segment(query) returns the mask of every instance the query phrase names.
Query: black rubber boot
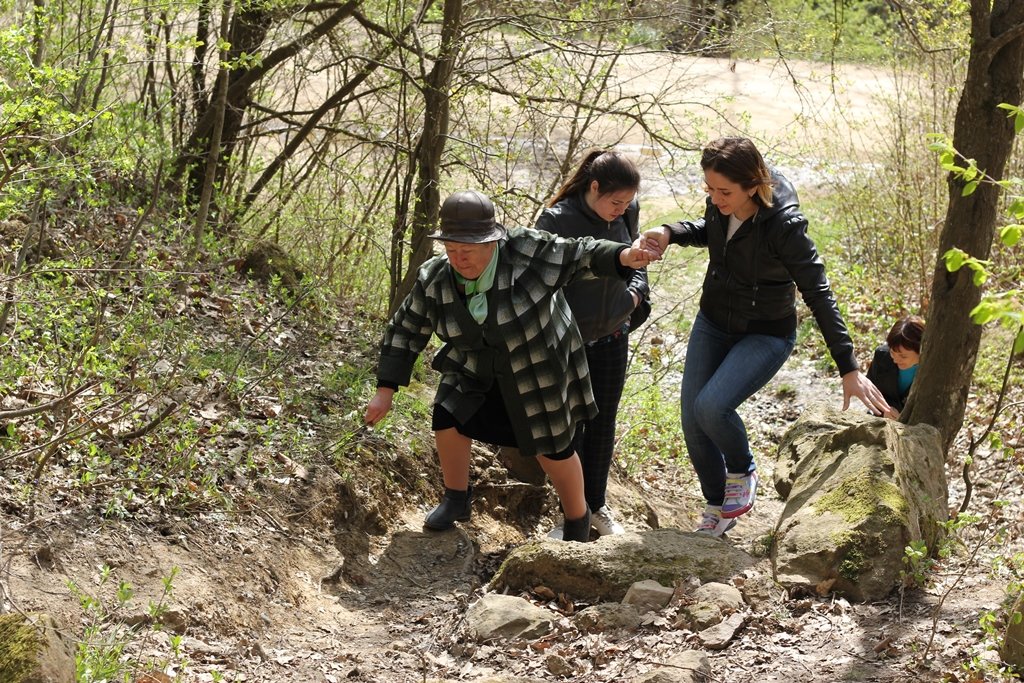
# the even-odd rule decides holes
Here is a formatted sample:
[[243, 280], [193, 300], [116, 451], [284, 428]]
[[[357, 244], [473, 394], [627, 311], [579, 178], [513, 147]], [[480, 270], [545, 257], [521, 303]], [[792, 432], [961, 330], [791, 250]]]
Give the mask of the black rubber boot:
[[590, 537], [591, 519], [591, 511], [588, 506], [584, 517], [574, 520], [570, 520], [564, 517], [562, 541], [588, 542]]
[[466, 491], [459, 491], [446, 488], [441, 503], [428, 513], [424, 521], [424, 527], [433, 530], [445, 530], [451, 528], [456, 521], [464, 522], [469, 520], [471, 516], [472, 486], [470, 486]]

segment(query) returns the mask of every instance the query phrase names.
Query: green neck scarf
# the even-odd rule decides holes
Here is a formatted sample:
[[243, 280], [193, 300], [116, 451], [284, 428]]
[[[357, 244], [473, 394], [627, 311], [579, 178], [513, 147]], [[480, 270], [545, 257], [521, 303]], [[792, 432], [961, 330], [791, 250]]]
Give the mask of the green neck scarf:
[[488, 315], [486, 292], [492, 287], [498, 260], [498, 247], [496, 246], [493, 252], [490, 262], [478, 278], [471, 280], [465, 278], [453, 269], [457, 283], [463, 287], [467, 298], [467, 308], [474, 319], [478, 324], [482, 324]]

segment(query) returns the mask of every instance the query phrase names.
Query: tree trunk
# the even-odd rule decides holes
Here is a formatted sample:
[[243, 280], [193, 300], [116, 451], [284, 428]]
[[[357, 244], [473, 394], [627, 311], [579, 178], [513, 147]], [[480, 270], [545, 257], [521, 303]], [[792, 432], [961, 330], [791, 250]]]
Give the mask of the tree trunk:
[[[965, 268], [953, 273], [947, 272], [942, 255], [955, 246], [980, 259], [989, 258], [997, 220], [1000, 188], [983, 182], [973, 194], [962, 196], [963, 181], [950, 174], [948, 181], [950, 200], [940, 237], [926, 333], [923, 338], [920, 368], [901, 419], [908, 424], [927, 423], [939, 428], [945, 449], [949, 449], [962, 424], [981, 337], [981, 327], [970, 322], [969, 312], [980, 302], [981, 290], [973, 284], [971, 271]], [[992, 179], [1001, 180], [1014, 139], [1014, 124], [997, 105], [1004, 102], [1020, 106], [1024, 84], [1024, 3], [1014, 0], [997, 0], [990, 5], [990, 0], [971, 0], [971, 45], [967, 76], [955, 118], [953, 146], [965, 157], [976, 160], [977, 166]]]
[[199, 123], [205, 115], [208, 104], [208, 91], [206, 83], [206, 57], [210, 39], [209, 25], [211, 8], [211, 0], [200, 0], [198, 7], [198, 14], [196, 24], [195, 46], [191, 70], [192, 98], [197, 128]]
[[[250, 88], [231, 88], [235, 83], [246, 78], [247, 66], [240, 66], [229, 71], [227, 89], [222, 95], [225, 99], [225, 105], [222, 112], [215, 109], [206, 115], [212, 114], [214, 128], [221, 126], [220, 155], [217, 159], [215, 182], [220, 185], [223, 193], [230, 190], [222, 185], [227, 165], [230, 161], [250, 103]], [[233, 63], [244, 54], [255, 55], [259, 53], [272, 24], [272, 13], [262, 8], [235, 12], [230, 21], [230, 28], [226, 38], [229, 45], [228, 56], [229, 63]], [[197, 190], [201, 191], [206, 175], [205, 164], [197, 164], [193, 167], [189, 183], [189, 196], [195, 197]], [[226, 3], [224, 9], [226, 13], [231, 11], [231, 3]], [[205, 148], [209, 149], [209, 138], [204, 138]]]
[[32, 7], [31, 21], [32, 33], [32, 66], [38, 69], [41, 68], [44, 60], [45, 42], [46, 32], [45, 28], [46, 6], [44, 0], [33, 0]]
[[[445, 0], [440, 47], [437, 59], [424, 84], [424, 127], [416, 148], [417, 177], [410, 240], [410, 254], [404, 277], [391, 291], [389, 313], [393, 312], [411, 290], [419, 268], [432, 254], [432, 245], [428, 235], [437, 225], [440, 203], [440, 176], [441, 160], [448, 134], [450, 119], [450, 88], [456, 58], [462, 46], [462, 0]], [[391, 263], [392, 273], [400, 272], [401, 263]], [[393, 239], [402, 239], [399, 234]]]
[[[232, 71], [226, 95], [228, 108], [232, 118], [224, 123], [225, 157], [229, 154], [239, 127], [248, 109], [251, 89], [256, 82], [304, 49], [308, 49], [345, 19], [353, 15], [362, 0], [350, 0], [335, 10], [321, 22], [316, 24], [309, 32], [274, 50], [250, 67], [237, 68]], [[210, 108], [206, 107], [176, 161], [171, 176], [173, 182], [180, 183], [186, 171], [191, 170], [189, 196], [196, 198], [202, 170], [196, 171], [205, 158], [206, 142], [212, 133], [216, 118]], [[230, 41], [233, 56], [238, 56], [242, 52], [259, 56], [263, 54], [260, 49], [270, 28], [272, 12], [249, 14], [232, 22], [231, 35], [227, 37]]]
[[[213, 104], [216, 121], [206, 154], [205, 172], [203, 177], [198, 207], [193, 232], [192, 258], [202, 252], [205, 234], [216, 182], [221, 150], [221, 144], [227, 104], [226, 95], [228, 88], [229, 74], [226, 66], [229, 62], [228, 54], [224, 54], [221, 59], [223, 63], [219, 70], [214, 91], [215, 99]], [[223, 35], [232, 6], [232, 0], [225, 0], [221, 34]]]

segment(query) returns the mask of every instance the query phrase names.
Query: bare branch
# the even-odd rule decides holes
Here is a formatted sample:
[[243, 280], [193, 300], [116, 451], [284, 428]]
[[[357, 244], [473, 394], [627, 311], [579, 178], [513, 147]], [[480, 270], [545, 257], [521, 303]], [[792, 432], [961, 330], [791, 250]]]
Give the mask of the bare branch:
[[120, 435], [117, 440], [125, 443], [144, 436], [152, 431], [161, 423], [169, 417], [181, 407], [181, 404], [172, 401], [152, 420], [144, 426], [136, 430]]
[[985, 46], [981, 52], [987, 59], [993, 59], [999, 51], [1011, 43], [1024, 38], [1024, 23], [1019, 23], [1008, 30], [992, 38]]
[[18, 418], [57, 409], [81, 393], [97, 385], [98, 382], [92, 381], [62, 396], [43, 404], [15, 410], [0, 411], [0, 420]]
[[919, 33], [908, 16], [902, 0], [889, 0], [889, 4], [895, 9], [899, 16], [901, 25], [905, 28], [917, 47], [922, 53], [929, 54], [934, 54], [951, 51], [959, 49], [953, 46], [938, 48], [930, 48], [925, 45]]

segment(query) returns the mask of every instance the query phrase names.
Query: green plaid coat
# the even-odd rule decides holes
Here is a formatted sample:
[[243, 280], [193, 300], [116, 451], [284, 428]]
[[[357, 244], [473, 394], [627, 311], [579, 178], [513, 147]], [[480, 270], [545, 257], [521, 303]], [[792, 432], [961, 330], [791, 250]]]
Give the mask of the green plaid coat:
[[560, 288], [579, 273], [590, 272], [600, 276], [628, 277], [633, 271], [619, 272], [618, 255], [625, 244], [588, 238], [565, 239], [537, 230], [518, 228], [501, 241], [494, 283], [488, 293], [488, 316], [482, 325], [475, 322], [459, 295], [447, 256], [433, 257], [420, 268], [415, 286], [389, 322], [382, 342], [377, 376], [379, 381], [401, 386], [409, 383], [414, 362], [434, 333], [444, 343], [431, 364], [441, 375], [435, 400], [463, 424], [482, 403], [484, 395], [497, 380], [522, 455], [552, 454], [569, 448], [577, 422], [595, 417], [596, 412], [582, 339]]

